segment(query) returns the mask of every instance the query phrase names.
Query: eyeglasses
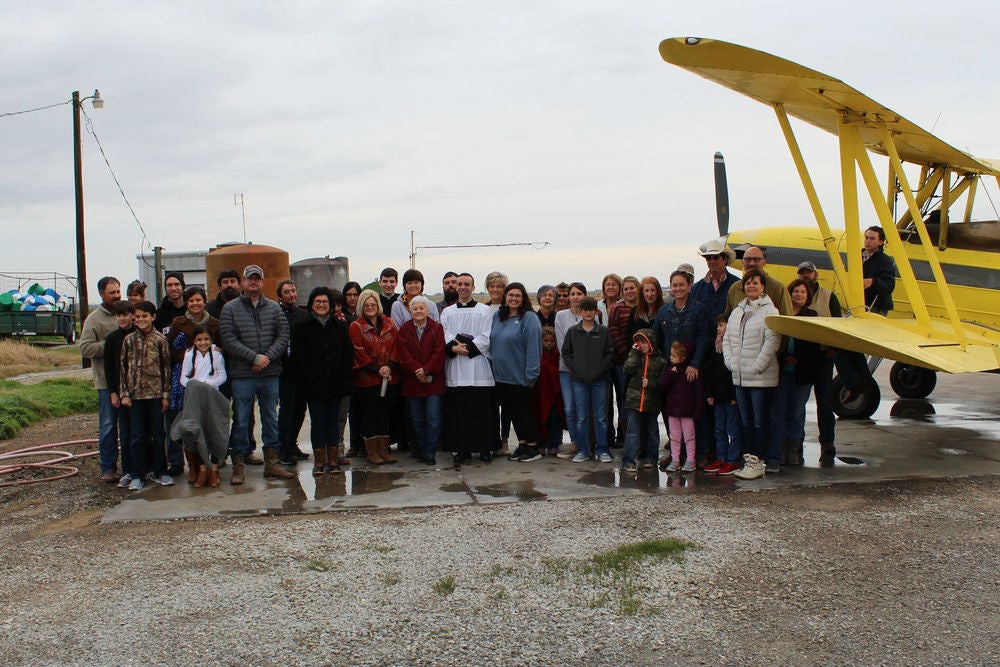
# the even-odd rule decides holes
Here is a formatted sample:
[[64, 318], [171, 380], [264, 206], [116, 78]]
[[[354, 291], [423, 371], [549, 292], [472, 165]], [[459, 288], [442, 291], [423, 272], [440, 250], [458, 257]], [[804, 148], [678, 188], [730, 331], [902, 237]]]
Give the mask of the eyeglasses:
[[762, 257], [750, 257], [744, 256], [743, 261], [745, 263], [753, 263], [762, 262], [764, 258]]

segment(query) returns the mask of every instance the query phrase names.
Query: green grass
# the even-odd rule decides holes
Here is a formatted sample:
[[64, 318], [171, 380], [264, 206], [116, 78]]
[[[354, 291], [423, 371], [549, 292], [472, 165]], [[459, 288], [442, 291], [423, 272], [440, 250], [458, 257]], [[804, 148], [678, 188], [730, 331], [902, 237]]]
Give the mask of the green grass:
[[9, 439], [17, 436], [25, 426], [45, 419], [79, 413], [92, 413], [97, 411], [98, 407], [97, 395], [90, 381], [67, 379], [55, 379], [32, 385], [25, 385], [10, 381], [0, 381], [0, 439]]
[[665, 539], [647, 540], [623, 545], [592, 556], [589, 568], [597, 574], [624, 574], [635, 568], [645, 559], [650, 559], [659, 561], [680, 559], [684, 551], [694, 546], [688, 542], [674, 538], [663, 538]]
[[321, 560], [309, 560], [305, 566], [307, 570], [319, 572], [328, 572], [334, 568], [334, 564]]
[[390, 573], [382, 575], [383, 582], [388, 586], [392, 586], [398, 584], [401, 580], [400, 576], [396, 573]]
[[456, 588], [456, 581], [454, 575], [447, 575], [433, 584], [433, 590], [441, 596], [446, 596], [452, 594]]
[[505, 566], [498, 564], [493, 564], [490, 571], [490, 575], [491, 579], [495, 580], [505, 576], [509, 576], [513, 574], [515, 570], [511, 567]]

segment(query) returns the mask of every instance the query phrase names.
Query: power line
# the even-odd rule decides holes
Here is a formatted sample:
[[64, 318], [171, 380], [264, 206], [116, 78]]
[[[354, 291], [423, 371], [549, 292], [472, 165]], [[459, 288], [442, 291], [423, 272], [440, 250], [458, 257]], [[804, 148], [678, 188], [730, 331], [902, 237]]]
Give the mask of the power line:
[[48, 109], [66, 105], [71, 103], [72, 99], [67, 101], [49, 105], [20, 111], [1, 113], [0, 117], [6, 117], [25, 114]]
[[142, 235], [140, 242], [140, 255], [144, 263], [150, 268], [154, 267], [146, 260], [143, 245], [143, 241], [150, 247], [153, 247], [146, 232], [138, 218], [121, 185], [111, 165], [93, 125], [92, 120], [81, 105], [80, 110], [86, 120], [87, 131], [94, 137], [101, 154], [118, 189], [125, 203], [137, 225]]

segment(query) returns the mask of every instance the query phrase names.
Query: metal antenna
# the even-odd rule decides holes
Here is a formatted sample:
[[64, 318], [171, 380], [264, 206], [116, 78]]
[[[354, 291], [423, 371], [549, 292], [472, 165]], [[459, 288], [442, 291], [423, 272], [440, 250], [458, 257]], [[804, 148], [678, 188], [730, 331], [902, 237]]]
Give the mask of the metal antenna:
[[551, 244], [547, 241], [480, 244], [462, 244], [430, 245], [418, 246], [414, 244], [414, 236], [415, 232], [411, 229], [410, 235], [411, 250], [410, 254], [411, 268], [416, 268], [416, 251], [427, 249], [452, 249], [475, 248], [506, 247], [517, 247], [532, 246], [537, 249], [541, 249]]
[[248, 243], [247, 242], [247, 231], [245, 213], [244, 193], [240, 193], [238, 194], [234, 194], [234, 205], [241, 207], [242, 214], [243, 232], [244, 244]]

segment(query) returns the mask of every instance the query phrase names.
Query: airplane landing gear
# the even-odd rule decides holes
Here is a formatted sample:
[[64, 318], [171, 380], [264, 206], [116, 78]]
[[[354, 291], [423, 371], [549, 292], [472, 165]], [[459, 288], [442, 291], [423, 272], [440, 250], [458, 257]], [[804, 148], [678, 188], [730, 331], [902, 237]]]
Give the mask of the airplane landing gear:
[[899, 362], [895, 362], [890, 370], [889, 382], [894, 392], [902, 398], [913, 399], [922, 399], [927, 397], [933, 390], [936, 384], [936, 373], [928, 369]]
[[831, 407], [838, 416], [845, 419], [867, 419], [876, 411], [880, 403], [880, 392], [877, 384], [873, 380], [867, 384], [863, 391], [852, 397], [851, 391], [845, 387], [839, 375], [833, 379], [831, 390]]

